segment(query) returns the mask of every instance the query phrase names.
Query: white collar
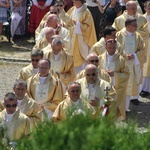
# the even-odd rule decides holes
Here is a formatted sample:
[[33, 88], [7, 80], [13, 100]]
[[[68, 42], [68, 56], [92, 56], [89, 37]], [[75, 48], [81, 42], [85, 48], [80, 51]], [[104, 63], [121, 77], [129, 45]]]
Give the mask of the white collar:
[[59, 58], [62, 53], [62, 49], [58, 54], [54, 54], [54, 57], [55, 61], [58, 61]]
[[79, 98], [76, 102], [75, 102], [71, 100], [73, 104], [73, 105], [77, 106], [80, 100]]
[[83, 7], [83, 4], [80, 8], [76, 8], [76, 13], [79, 13], [80, 11]]
[[40, 83], [43, 84], [44, 84], [45, 81], [47, 77], [40, 77]]
[[12, 114], [8, 114], [6, 110], [5, 116], [6, 114], [6, 122], [11, 122], [13, 117], [15, 113], [15, 112]]
[[109, 55], [107, 51], [106, 55], [107, 54], [108, 61], [111, 62], [112, 62], [113, 59], [115, 55], [115, 52], [113, 55]]
[[133, 19], [135, 19], [135, 15], [131, 15], [133, 16], [127, 14], [127, 17]]
[[126, 31], [127, 36], [131, 36], [130, 37], [134, 34], [126, 30]]
[[35, 75], [39, 70], [38, 68], [33, 68], [34, 72]]
[[16, 105], [20, 106], [23, 100], [24, 99], [20, 100], [17, 100], [18, 104]]

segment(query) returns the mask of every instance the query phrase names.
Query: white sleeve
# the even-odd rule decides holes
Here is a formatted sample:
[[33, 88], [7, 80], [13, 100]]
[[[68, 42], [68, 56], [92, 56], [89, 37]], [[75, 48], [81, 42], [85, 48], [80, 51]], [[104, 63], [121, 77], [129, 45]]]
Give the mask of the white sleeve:
[[32, 0], [33, 4], [37, 6], [38, 4], [37, 0]]
[[52, 0], [46, 0], [45, 4], [43, 5], [47, 6], [50, 6], [52, 2]]

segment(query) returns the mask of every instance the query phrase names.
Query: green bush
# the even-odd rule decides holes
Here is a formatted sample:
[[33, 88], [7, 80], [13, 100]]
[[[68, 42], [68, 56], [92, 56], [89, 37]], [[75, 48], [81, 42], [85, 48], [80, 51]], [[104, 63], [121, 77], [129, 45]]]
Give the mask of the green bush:
[[28, 137], [22, 140], [18, 143], [17, 150], [146, 150], [150, 149], [150, 144], [149, 140], [150, 138], [150, 134], [149, 132], [143, 133], [142, 134], [136, 131], [136, 127], [137, 128], [135, 124], [129, 124], [128, 127], [119, 127], [115, 125], [111, 122], [106, 120], [101, 120], [99, 119], [95, 120], [81, 116], [76, 116], [72, 118], [58, 123], [54, 123], [50, 121], [48, 121], [42, 124], [40, 124], [38, 128]]

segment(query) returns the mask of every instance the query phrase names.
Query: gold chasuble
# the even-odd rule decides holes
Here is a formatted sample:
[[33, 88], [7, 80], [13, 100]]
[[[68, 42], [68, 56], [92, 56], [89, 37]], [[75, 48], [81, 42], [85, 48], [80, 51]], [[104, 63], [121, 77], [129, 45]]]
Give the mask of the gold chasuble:
[[[102, 37], [98, 42], [93, 45], [90, 51], [90, 53], [96, 53], [98, 56], [103, 54], [106, 50], [105, 48], [106, 46], [106, 42], [104, 37]], [[123, 49], [120, 43], [117, 41], [117, 50], [122, 56], [123, 53]]]
[[[143, 65], [144, 64], [146, 60], [145, 53], [145, 45], [142, 38], [138, 32], [133, 33], [133, 35], [132, 36], [128, 36], [126, 32], [126, 29], [122, 29], [121, 31], [117, 33], [117, 40], [120, 42], [124, 49], [124, 56], [126, 59], [127, 64], [129, 69], [130, 75], [128, 82], [127, 89], [127, 95], [133, 96], [138, 95], [138, 85], [141, 84]], [[137, 65], [135, 65], [135, 57], [134, 60], [128, 60], [127, 58], [127, 54], [131, 54], [132, 53], [133, 55], [133, 52], [136, 56], [139, 62], [139, 64]]]
[[[135, 16], [133, 16], [136, 20], [137, 18], [137, 30], [144, 40], [146, 40], [148, 38], [149, 34], [147, 27], [148, 26], [146, 18], [142, 15], [138, 13], [136, 13]], [[129, 19], [128, 13], [127, 15], [127, 11], [123, 11], [125, 12], [120, 16], [116, 18], [113, 24], [113, 28], [114, 26], [118, 32], [119, 31], [122, 30], [125, 26], [125, 22], [128, 17]]]
[[126, 106], [126, 89], [129, 77], [129, 70], [126, 63], [126, 60], [116, 51], [112, 59], [112, 61], [108, 61], [107, 54], [107, 52], [106, 52], [99, 57], [100, 65], [99, 63], [100, 68], [107, 70], [111, 70], [114, 71], [114, 76], [112, 78], [112, 82], [114, 87], [115, 87], [117, 94], [117, 100], [119, 109], [123, 118], [121, 119], [125, 119], [126, 117], [126, 110], [125, 112]]
[[91, 107], [89, 103], [82, 99], [80, 99], [76, 102], [72, 102], [70, 98], [69, 99], [69, 95], [65, 100], [60, 103], [54, 112], [53, 117], [52, 115], [52, 119], [56, 122], [59, 121], [63, 119], [66, 119], [68, 117], [73, 117], [75, 115], [81, 114], [86, 115], [86, 113], [89, 113], [89, 116], [91, 113], [91, 116], [93, 112], [94, 114], [94, 109]]
[[[81, 7], [81, 8], [77, 13], [77, 8], [74, 6], [68, 10], [70, 11], [66, 12], [68, 13], [70, 17], [66, 23], [68, 26], [68, 22], [70, 22], [70, 20], [76, 20], [78, 23], [79, 21], [80, 27], [78, 31], [77, 32], [76, 25], [74, 25], [68, 29], [70, 29], [70, 31], [72, 42], [72, 47], [71, 51], [68, 52], [72, 55], [73, 55], [74, 62], [74, 66], [77, 67], [81, 66], [86, 60], [86, 58], [89, 53], [90, 48], [97, 42], [95, 30], [92, 16], [90, 12], [87, 8], [85, 4], [84, 3]], [[65, 15], [64, 17], [63, 15], [62, 20], [64, 19], [65, 21]]]
[[4, 104], [3, 106], [2, 101], [0, 101], [0, 113], [4, 108]]
[[18, 105], [19, 108], [21, 112], [25, 114], [25, 115], [29, 117], [30, 121], [30, 124], [32, 130], [38, 123], [42, 121], [40, 116], [39, 113], [41, 110], [41, 106], [37, 103], [33, 99], [29, 98], [30, 97], [26, 94], [23, 99], [23, 100], [20, 105]]
[[4, 109], [0, 114], [0, 123], [2, 126], [4, 130], [4, 138], [8, 139], [10, 141], [16, 141], [22, 138], [30, 133], [30, 122], [28, 117], [22, 113], [21, 112], [19, 109], [17, 109], [10, 122], [7, 121], [6, 116], [6, 110]]
[[146, 14], [148, 13], [144, 14], [144, 15], [147, 19], [148, 23], [148, 29], [149, 33], [148, 42], [148, 46], [146, 52], [147, 61], [146, 62], [143, 67], [143, 76], [146, 77], [150, 77], [150, 17]]
[[29, 65], [25, 67], [21, 70], [19, 75], [19, 79], [22, 79], [26, 81], [26, 80], [35, 74], [34, 71], [34, 69], [31, 63]]
[[62, 50], [60, 55], [58, 59], [59, 60], [55, 60], [55, 58], [53, 57], [55, 57], [53, 52], [51, 51], [53, 50], [48, 50], [50, 51], [45, 52], [44, 57], [45, 58], [49, 59], [51, 63], [51, 66], [54, 71], [59, 73], [60, 77], [60, 80], [67, 86], [70, 82], [74, 80], [75, 76], [74, 69], [73, 59], [71, 55], [67, 52], [64, 50]]
[[92, 88], [90, 88], [88, 83], [87, 82], [86, 77], [82, 78], [76, 81], [79, 82], [81, 85], [81, 98], [82, 98], [89, 102], [91, 100], [96, 97], [100, 100], [100, 107], [94, 109], [96, 110], [100, 108], [105, 102], [106, 92], [106, 88], [108, 88], [111, 90], [108, 93], [108, 95], [111, 99], [109, 108], [111, 113], [116, 117], [117, 113], [117, 104], [118, 106], [116, 99], [116, 92], [113, 86], [109, 83], [108, 82], [103, 80], [99, 78], [96, 79], [98, 80], [94, 83]]
[[52, 112], [54, 112], [54, 111], [59, 103], [63, 100], [63, 90], [62, 86], [61, 81], [58, 80], [49, 73], [49, 74], [46, 78], [43, 84], [40, 83], [40, 76], [37, 72], [37, 74], [28, 79], [27, 82], [28, 85], [27, 92], [29, 96], [30, 97], [34, 99], [37, 103], [44, 105], [44, 107]]

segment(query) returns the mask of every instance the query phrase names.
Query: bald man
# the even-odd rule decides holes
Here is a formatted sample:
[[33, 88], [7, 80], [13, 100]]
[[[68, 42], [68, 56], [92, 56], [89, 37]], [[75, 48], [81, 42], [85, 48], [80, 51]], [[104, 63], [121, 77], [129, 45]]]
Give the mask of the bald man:
[[124, 11], [124, 13], [120, 16], [116, 18], [114, 22], [113, 27], [115, 27], [117, 31], [119, 31], [125, 27], [125, 22], [127, 18], [133, 18], [137, 20], [137, 24], [138, 24], [137, 28], [137, 32], [139, 32], [139, 33], [144, 39], [145, 41], [148, 38], [149, 34], [147, 27], [147, 22], [146, 18], [137, 12], [137, 3], [134, 1], [130, 1], [126, 3], [126, 11]]
[[[97, 67], [96, 66], [92, 64], [88, 64], [85, 69], [85, 77], [81, 79], [77, 80], [77, 82], [81, 84], [81, 90], [82, 90], [81, 94], [81, 98], [83, 98], [91, 104], [95, 109], [95, 110], [99, 110], [101, 106], [103, 106], [105, 103], [105, 98], [108, 97], [110, 98], [110, 104], [109, 108], [110, 108], [111, 115], [114, 115], [116, 117], [117, 110], [116, 93], [115, 89], [114, 88], [111, 84], [106, 81], [103, 80], [99, 78], [98, 77]], [[109, 89], [109, 91], [106, 90]]]
[[[70, 33], [66, 28], [62, 27], [59, 23], [59, 19], [57, 15], [55, 14], [50, 14], [45, 21], [42, 21], [39, 26], [36, 30], [35, 35], [36, 39], [43, 38], [43, 36], [41, 34], [41, 30], [46, 27], [52, 27], [54, 30], [54, 34], [60, 35], [62, 39], [63, 39], [65, 44], [64, 47], [69, 50], [71, 45], [69, 44], [71, 43], [70, 40], [71, 40], [70, 37]], [[48, 46], [48, 43], [47, 44]]]
[[46, 27], [42, 29], [39, 35], [36, 39], [36, 43], [34, 47], [32, 48], [36, 49], [34, 48], [42, 50], [44, 48], [50, 45], [47, 43], [51, 43], [51, 39], [53, 35], [55, 35], [54, 29], [51, 27]]
[[[105, 70], [101, 69], [99, 66], [99, 60], [98, 56], [94, 53], [89, 54], [87, 57], [87, 61], [86, 59], [87, 64], [92, 64], [96, 66], [97, 68], [98, 76], [102, 79], [110, 83], [111, 83], [111, 78], [110, 77]], [[85, 77], [85, 69], [81, 71], [77, 74], [76, 78], [77, 79], [75, 80], [80, 79], [84, 77]]]
[[58, 35], [55, 35], [53, 38], [51, 45], [51, 49], [47, 50], [48, 51], [45, 51], [44, 57], [51, 61], [51, 66], [53, 70], [57, 73], [59, 79], [63, 82], [65, 86], [68, 86], [69, 83], [74, 80], [75, 76], [74, 69], [74, 64], [72, 56], [64, 49], [63, 48], [63, 42], [62, 38]]

